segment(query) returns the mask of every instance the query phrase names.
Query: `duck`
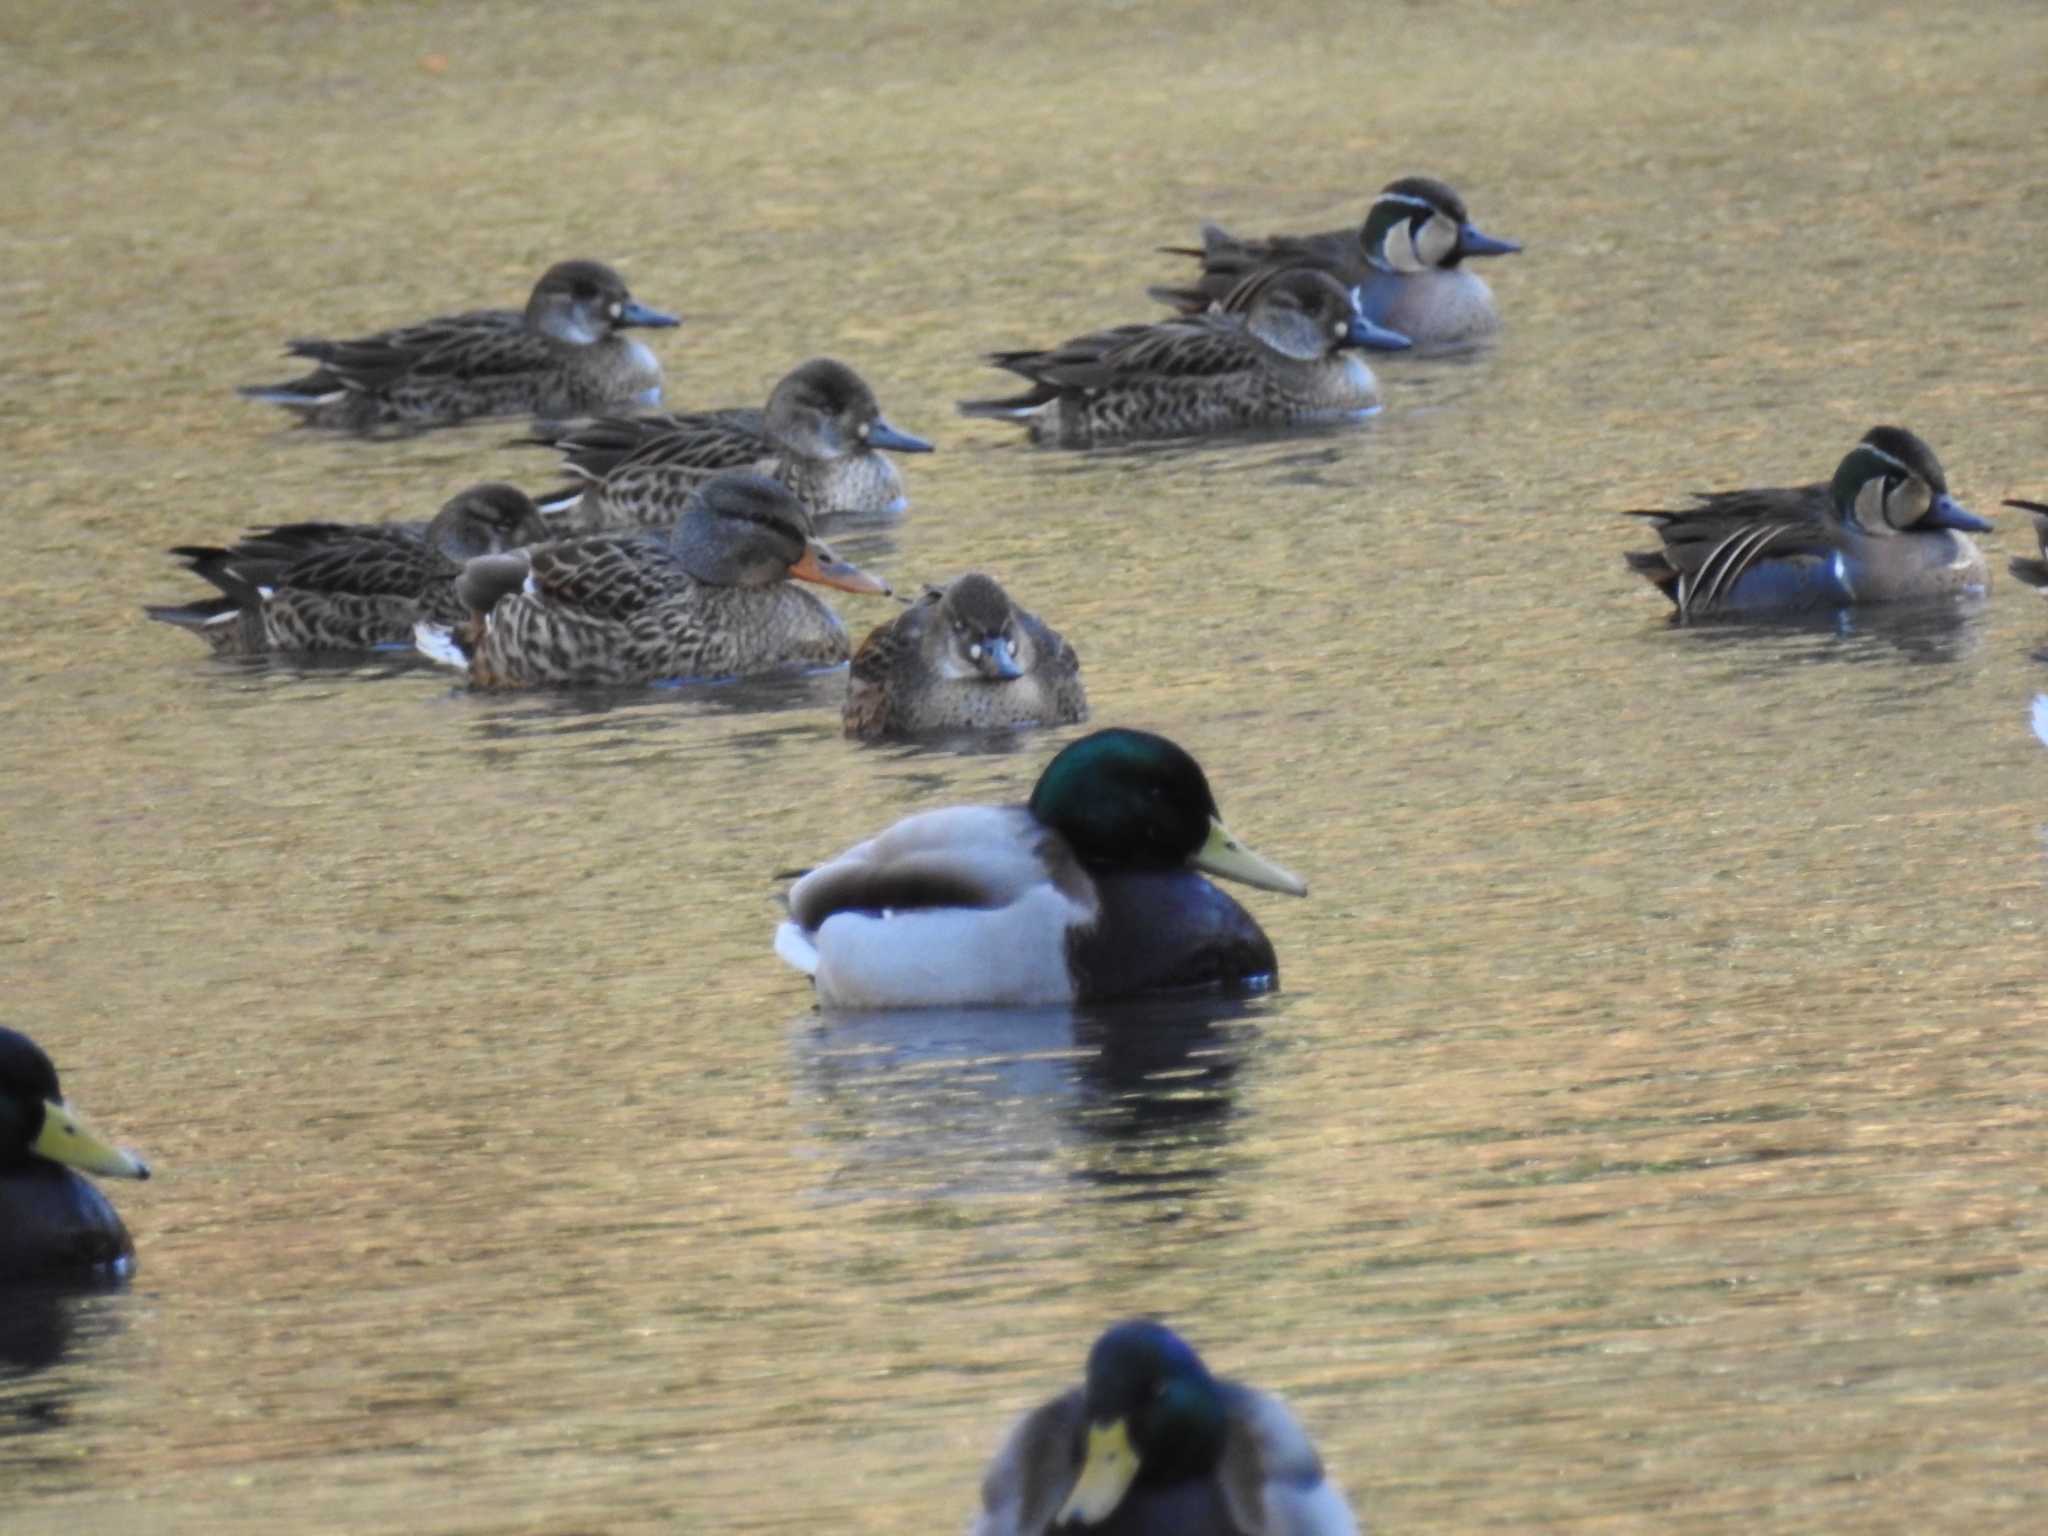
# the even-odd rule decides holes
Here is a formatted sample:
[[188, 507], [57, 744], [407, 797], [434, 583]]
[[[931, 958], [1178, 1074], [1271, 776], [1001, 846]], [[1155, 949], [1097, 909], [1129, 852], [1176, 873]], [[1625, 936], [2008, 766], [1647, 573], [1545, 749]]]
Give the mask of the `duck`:
[[899, 616], [873, 629], [853, 654], [842, 718], [845, 735], [857, 739], [1070, 724], [1086, 719], [1087, 707], [1078, 657], [1064, 639], [1036, 616], [1015, 606], [1002, 586], [984, 573], [967, 573], [942, 587], [930, 587]]
[[1187, 750], [1163, 736], [1127, 727], [1094, 732], [1067, 745], [1046, 765], [1025, 806], [957, 806], [914, 814], [803, 875], [787, 892], [788, 915], [775, 936], [777, 955], [813, 979], [820, 1005], [842, 1010], [1095, 1003], [1187, 990], [1258, 991], [1278, 983], [1273, 944], [1242, 906], [1203, 877], [1205, 873], [1300, 897], [1308, 891], [1302, 880], [1239, 842], [1223, 824], [1204, 772]]
[[452, 622], [462, 616], [454, 601], [454, 584], [466, 560], [547, 540], [548, 530], [533, 502], [515, 486], [492, 482], [469, 487], [450, 499], [424, 527], [414, 524], [348, 524], [305, 522], [258, 530], [229, 547], [186, 545], [170, 551], [219, 590], [219, 596], [182, 605], [146, 605], [147, 617], [196, 633], [218, 655], [361, 652], [394, 647], [413, 648], [414, 626], [425, 615]]
[[1328, 1479], [1313, 1443], [1282, 1400], [1257, 1388], [1213, 1376], [1194, 1348], [1163, 1322], [1139, 1317], [1105, 1329], [1089, 1350], [1084, 1382], [1036, 1406], [1016, 1423], [985, 1471], [973, 1536], [1041, 1536], [1056, 1529], [1133, 1536], [1356, 1536], [1358, 1525], [1345, 1497]]
[[523, 311], [490, 309], [440, 317], [350, 340], [304, 338], [288, 342], [286, 353], [318, 364], [310, 374], [278, 384], [242, 386], [240, 394], [293, 411], [305, 425], [367, 435], [383, 431], [417, 431], [483, 417], [519, 414], [560, 417], [661, 407], [664, 373], [650, 348], [621, 332], [629, 328], [668, 328], [680, 324], [677, 317], [637, 302], [616, 270], [599, 262], [580, 259], [555, 264], [539, 278]]
[[1694, 493], [1695, 506], [1683, 509], [1634, 509], [1625, 514], [1650, 520], [1663, 540], [1657, 550], [1629, 552], [1627, 563], [1671, 599], [1676, 623], [1725, 615], [1807, 612], [1873, 603], [1982, 596], [1988, 586], [1987, 562], [1968, 534], [1990, 532], [1992, 524], [1965, 509], [1949, 492], [1943, 468], [1930, 446], [1907, 429], [1880, 425], [1869, 430], [1841, 461], [1830, 481], [1801, 486]]
[[574, 483], [539, 500], [560, 532], [605, 532], [672, 524], [693, 486], [721, 471], [746, 468], [773, 475], [793, 490], [814, 519], [833, 513], [898, 514], [908, 507], [900, 473], [883, 450], [928, 454], [934, 446], [884, 420], [873, 390], [850, 366], [830, 358], [813, 358], [779, 380], [765, 406], [542, 426], [528, 441], [555, 447], [563, 454]]
[[1014, 397], [959, 402], [962, 415], [1013, 420], [1027, 425], [1033, 441], [1067, 447], [1194, 436], [1252, 428], [1309, 425], [1361, 418], [1381, 405], [1377, 379], [1353, 349], [1401, 350], [1408, 339], [1364, 319], [1353, 294], [1325, 272], [1294, 268], [1253, 274], [1223, 304], [1201, 314], [1156, 323], [1125, 325], [1071, 339], [1054, 349], [995, 352], [987, 360], [1030, 381], [1031, 389]]
[[697, 486], [669, 536], [584, 535], [470, 560], [457, 579], [454, 593], [466, 616], [452, 624], [424, 615], [414, 628], [415, 644], [427, 656], [466, 673], [472, 685], [489, 688], [593, 684], [630, 685], [689, 678], [744, 676], [795, 667], [835, 665], [849, 658], [846, 626], [827, 604], [792, 584], [794, 579], [856, 593], [889, 594], [886, 581], [840, 559], [814, 536], [808, 513], [787, 486], [758, 472], [728, 472]]
[[151, 1177], [148, 1163], [102, 1139], [64, 1098], [52, 1059], [27, 1034], [0, 1026], [0, 1283], [61, 1283], [126, 1278], [134, 1267], [134, 1246], [127, 1229], [104, 1194], [79, 1173], [140, 1180]]
[[1148, 295], [1184, 313], [1202, 313], [1248, 274], [1274, 265], [1303, 265], [1326, 271], [1359, 293], [1360, 312], [1369, 320], [1408, 337], [1418, 349], [1443, 350], [1482, 342], [1499, 330], [1499, 316], [1489, 284], [1462, 266], [1467, 259], [1520, 253], [1520, 243], [1486, 234], [1472, 223], [1464, 200], [1448, 183], [1427, 176], [1405, 176], [1387, 184], [1377, 195], [1361, 227], [1299, 236], [1275, 235], [1262, 240], [1241, 239], [1213, 224], [1203, 226], [1201, 248], [1166, 247], [1166, 253], [1196, 257], [1203, 263], [1202, 275], [1193, 286], [1149, 288]]
[[2014, 499], [2003, 501], [2004, 506], [2030, 513], [2041, 558], [2014, 558], [2008, 563], [2012, 574], [2027, 585], [2048, 590], [2048, 503]]

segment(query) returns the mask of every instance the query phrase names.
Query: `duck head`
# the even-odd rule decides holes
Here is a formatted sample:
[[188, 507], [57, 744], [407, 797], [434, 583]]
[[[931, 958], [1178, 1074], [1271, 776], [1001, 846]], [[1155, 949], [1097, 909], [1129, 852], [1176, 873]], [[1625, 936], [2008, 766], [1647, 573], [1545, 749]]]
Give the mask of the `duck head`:
[[100, 1137], [64, 1099], [53, 1062], [30, 1038], [12, 1029], [0, 1028], [0, 1165], [40, 1159], [102, 1176], [147, 1179], [151, 1173], [147, 1163]]
[[1221, 1461], [1227, 1437], [1227, 1415], [1219, 1387], [1192, 1347], [1165, 1325], [1145, 1319], [1118, 1324], [1101, 1335], [1090, 1351], [1084, 1393], [1086, 1424], [1083, 1467], [1075, 1486], [1058, 1513], [1055, 1524], [1099, 1525], [1109, 1520], [1134, 1484], [1168, 1485], [1209, 1474]]
[[1471, 223], [1461, 196], [1447, 184], [1429, 177], [1404, 177], [1386, 185], [1374, 202], [1360, 231], [1360, 241], [1367, 263], [1382, 272], [1405, 273], [1455, 269], [1465, 258], [1511, 254], [1521, 250], [1519, 243], [1487, 235]]
[[672, 554], [691, 576], [714, 586], [762, 587], [793, 578], [856, 593], [887, 595], [891, 589], [884, 580], [840, 559], [814, 535], [808, 512], [790, 489], [771, 477], [751, 472], [735, 472], [712, 477], [693, 490], [669, 542]]
[[1115, 728], [1092, 733], [1064, 747], [1041, 774], [1028, 804], [1033, 817], [1062, 834], [1085, 867], [1164, 870], [1185, 865], [1215, 876], [1293, 895], [1308, 894], [1301, 879], [1240, 843], [1223, 824], [1204, 773], [1190, 754], [1167, 738], [1143, 731]]
[[954, 680], [1012, 681], [1029, 673], [1036, 659], [1029, 633], [1018, 624], [1015, 609], [1002, 587], [987, 575], [972, 573], [957, 578], [937, 596], [937, 622], [927, 627], [927, 643], [938, 651], [931, 659], [936, 674]]
[[482, 483], [462, 491], [443, 505], [426, 529], [427, 542], [453, 560], [459, 562], [544, 541], [551, 535], [532, 501], [518, 488], [502, 483]]
[[781, 380], [772, 392], [765, 411], [765, 431], [774, 443], [803, 457], [821, 460], [837, 459], [868, 450], [890, 449], [902, 452], [931, 452], [932, 444], [891, 426], [883, 417], [871, 388], [849, 367], [828, 357], [808, 361]]
[[1256, 273], [1244, 280], [1223, 302], [1224, 309], [1244, 316], [1247, 328], [1271, 349], [1297, 361], [1314, 362], [1350, 346], [1396, 351], [1411, 347], [1410, 338], [1368, 320], [1361, 311], [1357, 295], [1325, 272], [1299, 266]]
[[1949, 494], [1943, 469], [1930, 447], [1908, 430], [1890, 426], [1873, 427], [1840, 463], [1830, 485], [1830, 499], [1839, 519], [1870, 537], [1888, 537], [1903, 533], [1937, 530], [1984, 533], [1992, 530], [1992, 524], [1967, 510]]
[[619, 273], [599, 262], [574, 259], [551, 267], [535, 286], [526, 308], [526, 322], [534, 330], [571, 345], [591, 345], [626, 327], [672, 327], [679, 324], [678, 318], [634, 301]]

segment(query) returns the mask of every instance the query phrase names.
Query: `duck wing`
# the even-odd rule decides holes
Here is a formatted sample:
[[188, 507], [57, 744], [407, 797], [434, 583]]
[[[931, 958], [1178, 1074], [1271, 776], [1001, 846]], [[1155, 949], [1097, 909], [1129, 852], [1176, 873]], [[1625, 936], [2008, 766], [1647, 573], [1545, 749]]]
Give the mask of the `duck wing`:
[[1343, 1497], [1328, 1483], [1314, 1446], [1286, 1406], [1276, 1397], [1236, 1382], [1219, 1382], [1224, 1397], [1227, 1427], [1224, 1455], [1216, 1475], [1240, 1530], [1260, 1536], [1356, 1536], [1357, 1524]]
[[1015, 1424], [985, 1472], [982, 1487], [982, 1508], [972, 1528], [972, 1536], [1040, 1536], [1051, 1529], [1051, 1523], [1077, 1483], [1082, 1464], [1075, 1452], [1082, 1442], [1085, 1425], [1085, 1393], [1078, 1387], [1029, 1411]]
[[876, 913], [941, 908], [1000, 909], [1047, 885], [1071, 886], [1084, 879], [1065, 844], [1021, 807], [960, 806], [915, 814], [804, 875], [789, 890], [791, 916], [803, 930], [814, 932], [837, 911]]
[[599, 619], [623, 620], [688, 588], [691, 579], [660, 544], [648, 538], [593, 535], [540, 545], [529, 553], [527, 587], [544, 601]]
[[1659, 586], [1677, 606], [1680, 618], [1704, 617], [1714, 612], [1744, 576], [1765, 559], [1828, 558], [1839, 549], [1826, 483], [1788, 488], [1761, 488], [1695, 493], [1693, 507], [1678, 509], [1630, 509], [1625, 515], [1644, 518], [1655, 525], [1663, 542], [1659, 550], [1627, 554], [1629, 565]]

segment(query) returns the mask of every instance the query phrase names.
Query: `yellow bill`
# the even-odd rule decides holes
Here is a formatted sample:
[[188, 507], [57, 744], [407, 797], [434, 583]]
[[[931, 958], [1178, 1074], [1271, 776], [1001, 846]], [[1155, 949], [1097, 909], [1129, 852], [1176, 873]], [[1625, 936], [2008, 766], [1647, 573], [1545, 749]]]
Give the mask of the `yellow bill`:
[[1256, 887], [1305, 897], [1309, 891], [1305, 882], [1284, 868], [1270, 861], [1239, 842], [1218, 819], [1212, 818], [1208, 839], [1192, 858], [1194, 867], [1218, 877], [1236, 880]]
[[1139, 1460], [1130, 1442], [1126, 1423], [1122, 1418], [1106, 1425], [1090, 1425], [1081, 1475], [1053, 1524], [1062, 1525], [1077, 1520], [1090, 1525], [1102, 1523], [1116, 1509], [1139, 1471]]
[[151, 1177], [147, 1163], [103, 1139], [64, 1101], [46, 1100], [43, 1129], [29, 1149], [37, 1155], [82, 1171], [104, 1176], [144, 1179]]

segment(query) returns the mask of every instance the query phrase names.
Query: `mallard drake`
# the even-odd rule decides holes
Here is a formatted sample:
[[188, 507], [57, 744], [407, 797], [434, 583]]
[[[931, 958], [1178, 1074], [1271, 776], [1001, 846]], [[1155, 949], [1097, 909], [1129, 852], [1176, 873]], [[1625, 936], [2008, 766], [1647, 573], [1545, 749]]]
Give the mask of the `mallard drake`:
[[1254, 274], [1222, 306], [1201, 314], [1152, 324], [1127, 325], [1071, 339], [1053, 350], [991, 353], [990, 362], [1030, 380], [1032, 389], [1011, 398], [960, 402], [961, 413], [1026, 423], [1034, 440], [1068, 447], [1336, 421], [1369, 414], [1380, 406], [1377, 380], [1352, 348], [1402, 349], [1409, 341], [1363, 318], [1352, 294], [1326, 273], [1298, 268]]
[[765, 407], [542, 426], [530, 440], [559, 448], [576, 483], [540, 500], [560, 531], [610, 531], [672, 524], [692, 488], [715, 473], [744, 468], [772, 475], [790, 487], [814, 518], [831, 513], [894, 513], [908, 506], [899, 472], [882, 450], [916, 453], [932, 452], [931, 444], [896, 428], [884, 419], [872, 390], [851, 368], [827, 357], [806, 362], [778, 382]]
[[1410, 338], [1418, 348], [1438, 348], [1478, 341], [1498, 329], [1499, 319], [1492, 293], [1485, 281], [1461, 266], [1465, 259], [1519, 253], [1520, 244], [1485, 234], [1471, 223], [1463, 198], [1443, 181], [1411, 175], [1389, 183], [1374, 200], [1362, 227], [1300, 236], [1275, 235], [1262, 240], [1241, 239], [1212, 224], [1203, 226], [1201, 248], [1169, 247], [1167, 253], [1194, 256], [1204, 264], [1201, 278], [1189, 288], [1154, 287], [1149, 295], [1186, 313], [1199, 313], [1226, 296], [1246, 275], [1277, 266], [1307, 266], [1326, 271], [1347, 287], [1358, 289], [1360, 310], [1367, 319]]
[[2003, 505], [2030, 513], [2041, 558], [2016, 558], [2010, 561], [2010, 569], [2013, 575], [2028, 585], [2038, 588], [2048, 588], [2048, 504], [2018, 499], [2007, 499]]
[[808, 514], [787, 487], [765, 476], [740, 471], [715, 477], [696, 488], [669, 537], [588, 535], [469, 561], [457, 581], [456, 595], [470, 616], [452, 625], [424, 618], [415, 628], [415, 643], [429, 657], [464, 670], [478, 687], [514, 687], [561, 684], [635, 684], [683, 678], [736, 676], [847, 660], [849, 645], [845, 627], [828, 605], [791, 584], [792, 578], [857, 593], [888, 593], [885, 581], [839, 559], [812, 535]]
[[1202, 871], [1276, 891], [1305, 896], [1304, 882], [1238, 843], [1223, 825], [1203, 770], [1185, 750], [1161, 735], [1111, 728], [1070, 743], [1048, 763], [1025, 807], [962, 806], [915, 814], [804, 875], [788, 892], [790, 916], [776, 933], [776, 953], [815, 980], [818, 1000], [827, 1007], [1008, 1006], [1100, 1001], [1192, 988], [1258, 989], [1278, 979], [1272, 943], [1242, 907], [1203, 877]]
[[1967, 534], [1992, 528], [1950, 496], [1940, 461], [1921, 439], [1900, 427], [1880, 426], [1872, 428], [1842, 460], [1831, 481], [1803, 486], [1695, 493], [1696, 506], [1682, 510], [1638, 509], [1626, 514], [1651, 520], [1662, 537], [1661, 549], [1628, 553], [1627, 563], [1672, 600], [1678, 622], [1720, 615], [1765, 612], [1795, 613], [1869, 603], [1981, 595], [1989, 582], [1984, 557]]
[[941, 588], [931, 588], [894, 619], [875, 628], [854, 653], [842, 717], [846, 734], [859, 739], [956, 731], [996, 730], [1074, 723], [1087, 718], [1078, 657], [1064, 640], [1034, 615], [1015, 607], [1002, 587], [986, 574], [970, 573]]
[[355, 525], [316, 522], [282, 525], [253, 533], [230, 547], [178, 546], [171, 551], [222, 592], [219, 597], [179, 606], [146, 606], [148, 617], [192, 631], [220, 654], [247, 655], [275, 652], [352, 652], [413, 644], [414, 626], [423, 616], [450, 623], [463, 616], [454, 603], [454, 582], [466, 560], [545, 540], [549, 533], [527, 495], [508, 484], [487, 483], [468, 488], [447, 502], [424, 528], [411, 524]]
[[673, 327], [679, 320], [635, 301], [617, 272], [596, 261], [574, 260], [552, 266], [535, 286], [524, 311], [477, 310], [390, 329], [354, 340], [298, 339], [287, 344], [287, 353], [319, 364], [312, 373], [281, 384], [242, 387], [242, 395], [291, 409], [308, 425], [364, 433], [384, 429], [417, 430], [485, 416], [524, 414], [564, 417], [614, 410], [658, 408], [662, 402], [663, 370], [647, 346], [618, 332], [630, 327]]
[[1357, 1524], [1343, 1495], [1327, 1480], [1312, 1442], [1280, 1400], [1258, 1389], [1212, 1376], [1193, 1348], [1161, 1322], [1133, 1319], [1105, 1330], [1090, 1350], [1084, 1382], [1031, 1410], [1016, 1424], [986, 1471], [973, 1536], [1038, 1536], [1056, 1529], [1141, 1536], [1355, 1536]]
[[132, 1269], [134, 1249], [128, 1232], [106, 1197], [73, 1169], [109, 1177], [145, 1179], [151, 1175], [147, 1163], [101, 1139], [63, 1098], [57, 1073], [48, 1055], [23, 1033], [0, 1026], [0, 1282], [89, 1280], [124, 1276]]

